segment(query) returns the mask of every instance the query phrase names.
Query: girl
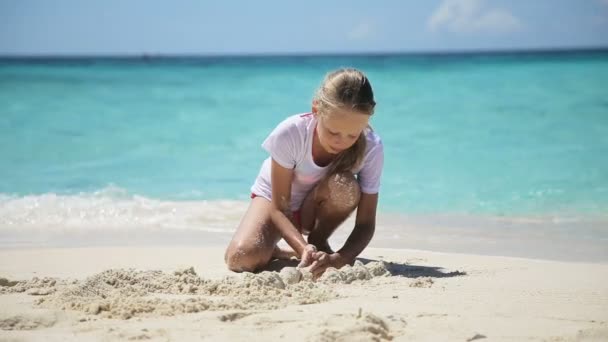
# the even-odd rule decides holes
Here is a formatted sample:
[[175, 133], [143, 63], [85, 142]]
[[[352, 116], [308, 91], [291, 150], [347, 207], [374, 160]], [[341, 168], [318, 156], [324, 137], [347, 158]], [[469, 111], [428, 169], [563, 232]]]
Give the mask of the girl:
[[[379, 136], [371, 130], [368, 123], [375, 106], [371, 84], [363, 73], [355, 69], [341, 69], [327, 75], [313, 99], [311, 113], [291, 116], [279, 124], [261, 145], [271, 155], [264, 162], [252, 188], [251, 202], [226, 251], [225, 260], [229, 269], [236, 272], [257, 270], [263, 267], [273, 258], [300, 257], [299, 268], [308, 266], [316, 279], [329, 267], [339, 268], [347, 264], [351, 264], [368, 244], [374, 234], [379, 185], [383, 164], [383, 147]], [[338, 226], [356, 209], [357, 213], [355, 227], [342, 248], [335, 253], [329, 246], [328, 239]], [[281, 250], [276, 245], [282, 237], [294, 251]]]

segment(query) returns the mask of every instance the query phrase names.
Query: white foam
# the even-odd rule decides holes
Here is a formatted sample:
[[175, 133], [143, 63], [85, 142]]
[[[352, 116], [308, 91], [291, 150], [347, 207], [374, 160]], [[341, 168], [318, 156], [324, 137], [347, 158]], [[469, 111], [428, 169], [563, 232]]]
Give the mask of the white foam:
[[[0, 195], [0, 248], [30, 247], [130, 245], [227, 245], [247, 208], [249, 201], [218, 200], [178, 201], [161, 200], [130, 194], [123, 189], [111, 186], [95, 192], [71, 195], [49, 194], [25, 196]], [[561, 260], [602, 261], [608, 260], [608, 251], [605, 246], [608, 236], [608, 217], [572, 216], [501, 217], [440, 214], [418, 215], [379, 213], [377, 217], [377, 228], [370, 246], [374, 247], [419, 249], [452, 252], [514, 256]], [[343, 245], [355, 224], [354, 214], [330, 238], [330, 245], [336, 249]]]
[[19, 197], [0, 194], [0, 231], [29, 228], [49, 230], [58, 229], [77, 229], [81, 230], [110, 228], [114, 229], [151, 228], [174, 229], [188, 229], [212, 232], [225, 232], [233, 230], [247, 208], [248, 202], [224, 200], [210, 201], [164, 201], [131, 194], [120, 188], [112, 186], [95, 192], [72, 195], [60, 195], [52, 193]]

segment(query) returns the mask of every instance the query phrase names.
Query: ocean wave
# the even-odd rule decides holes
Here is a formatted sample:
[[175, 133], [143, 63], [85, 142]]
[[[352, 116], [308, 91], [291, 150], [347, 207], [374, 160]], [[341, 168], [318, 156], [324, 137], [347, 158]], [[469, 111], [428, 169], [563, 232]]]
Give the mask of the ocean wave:
[[[70, 195], [50, 193], [24, 196], [0, 194], [0, 248], [81, 247], [104, 246], [172, 246], [183, 245], [204, 248], [208, 246], [226, 246], [247, 208], [249, 201], [217, 200], [162, 200], [134, 194], [120, 187], [109, 186], [97, 191]], [[508, 255], [560, 260], [608, 260], [605, 244], [608, 239], [608, 218], [604, 215], [581, 215], [494, 216], [447, 213], [417, 214], [380, 212], [377, 216], [376, 232], [370, 246], [390, 248], [403, 248], [499, 255]], [[330, 237], [332, 246], [338, 248], [343, 245], [355, 225], [354, 214]]]
[[150, 198], [130, 193], [121, 187], [109, 186], [97, 191], [68, 195], [49, 193], [37, 195], [19, 196], [0, 194], [0, 230], [9, 230], [17, 228], [43, 228], [47, 230], [55, 228], [64, 230], [74, 228], [81, 230], [110, 228], [115, 229], [141, 228], [186, 229], [213, 232], [228, 232], [234, 230], [245, 210], [249, 202], [229, 200], [169, 201]]

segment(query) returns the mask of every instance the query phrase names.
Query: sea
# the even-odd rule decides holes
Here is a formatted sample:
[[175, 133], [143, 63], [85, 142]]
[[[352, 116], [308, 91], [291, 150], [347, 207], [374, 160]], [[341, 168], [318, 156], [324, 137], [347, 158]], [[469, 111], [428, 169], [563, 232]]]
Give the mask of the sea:
[[[378, 224], [371, 246], [513, 256], [574, 261], [608, 262], [608, 50], [571, 50], [345, 55], [162, 56], [0, 57], [0, 248], [70, 247], [74, 246], [179, 244], [200, 246], [227, 243], [248, 206], [251, 185], [267, 153], [259, 146], [272, 129], [287, 116], [310, 111], [312, 98], [326, 73], [341, 67], [355, 67], [366, 73], [372, 83], [377, 106], [370, 123], [384, 143], [385, 161], [379, 197]], [[352, 220], [340, 228], [338, 236], [347, 237], [352, 227]]]

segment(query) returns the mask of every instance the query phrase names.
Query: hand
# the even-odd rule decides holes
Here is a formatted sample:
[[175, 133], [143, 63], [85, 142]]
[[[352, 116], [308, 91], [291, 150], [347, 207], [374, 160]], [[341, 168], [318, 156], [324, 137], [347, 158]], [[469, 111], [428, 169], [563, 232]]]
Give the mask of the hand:
[[317, 252], [313, 255], [314, 259], [310, 268], [310, 271], [313, 275], [313, 279], [316, 279], [322, 275], [328, 267], [340, 268], [346, 264], [341, 255], [337, 253], [329, 254], [322, 252]]
[[327, 240], [328, 239], [316, 238], [313, 234], [315, 233], [313, 232], [308, 237], [308, 243], [315, 245], [319, 251], [322, 251], [327, 253], [328, 254], [333, 254], [334, 252], [331, 248]]
[[315, 260], [314, 258], [314, 254], [317, 253], [317, 249], [314, 245], [310, 244], [309, 244], [307, 245], [306, 245], [302, 253], [300, 260], [301, 260], [297, 267], [300, 268], [309, 266]]

